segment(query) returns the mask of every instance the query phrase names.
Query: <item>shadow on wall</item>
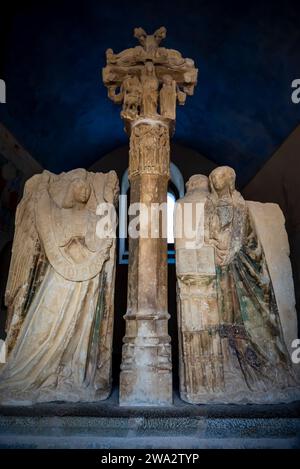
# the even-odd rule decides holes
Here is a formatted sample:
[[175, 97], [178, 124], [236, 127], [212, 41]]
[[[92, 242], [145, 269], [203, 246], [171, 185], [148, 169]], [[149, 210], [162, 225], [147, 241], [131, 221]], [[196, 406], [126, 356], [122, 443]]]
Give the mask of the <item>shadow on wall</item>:
[[286, 221], [286, 227], [288, 234], [290, 246], [290, 255], [293, 271], [296, 300], [296, 305], [298, 317], [298, 336], [300, 336], [300, 203], [300, 124], [278, 149], [265, 165], [242, 191], [243, 196], [249, 200], [264, 202], [271, 202], [279, 204], [284, 214]]

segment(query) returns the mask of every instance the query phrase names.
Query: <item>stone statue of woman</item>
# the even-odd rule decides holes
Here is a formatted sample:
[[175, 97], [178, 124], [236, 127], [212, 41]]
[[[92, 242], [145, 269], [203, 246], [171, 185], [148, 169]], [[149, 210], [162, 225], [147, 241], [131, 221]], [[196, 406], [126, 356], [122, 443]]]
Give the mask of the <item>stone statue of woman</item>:
[[155, 69], [153, 62], [147, 61], [144, 67], [141, 75], [142, 93], [142, 115], [145, 117], [152, 117], [157, 115], [158, 96], [158, 92], [159, 82], [156, 76]]
[[179, 104], [182, 105], [185, 103], [186, 95], [184, 92], [180, 91], [175, 80], [171, 76], [166, 74], [162, 77], [163, 83], [160, 92], [159, 96], [160, 100], [160, 112], [161, 116], [165, 117], [174, 121], [176, 117], [176, 104], [178, 99]]
[[[292, 365], [283, 336], [276, 300], [263, 248], [258, 237], [245, 200], [235, 188], [235, 171], [228, 167], [218, 167], [209, 176], [209, 192], [206, 198], [204, 213], [204, 243], [195, 256], [187, 253], [183, 261], [187, 262], [188, 257], [195, 260], [187, 275], [182, 267], [178, 265], [179, 303], [180, 321], [179, 326], [181, 349], [181, 397], [187, 401], [197, 403], [217, 402], [240, 403], [270, 403], [293, 400], [299, 397], [299, 384]], [[213, 258], [210, 252], [212, 248], [214, 252]]]
[[115, 204], [118, 191], [117, 175], [112, 171], [107, 174], [86, 172], [83, 168], [58, 175], [45, 171], [40, 175], [33, 176], [26, 184], [23, 197], [17, 209], [14, 243], [5, 300], [8, 307], [7, 338], [8, 359], [0, 373], [0, 402], [24, 404], [38, 402], [59, 400], [68, 401], [91, 401], [108, 398], [111, 382], [111, 356], [113, 317], [113, 303], [115, 260], [115, 239], [111, 236], [99, 238], [96, 233], [98, 220], [97, 209], [101, 203]]

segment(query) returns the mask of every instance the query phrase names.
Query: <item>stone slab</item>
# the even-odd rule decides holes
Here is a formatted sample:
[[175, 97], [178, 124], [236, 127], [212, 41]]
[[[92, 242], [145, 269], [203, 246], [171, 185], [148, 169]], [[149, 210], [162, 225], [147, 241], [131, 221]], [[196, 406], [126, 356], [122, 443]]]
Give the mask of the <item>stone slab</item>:
[[145, 448], [190, 449], [213, 448], [300, 448], [300, 402], [277, 405], [192, 405], [180, 400], [177, 390], [174, 395], [174, 405], [167, 407], [119, 407], [118, 402], [118, 390], [116, 387], [108, 400], [95, 403], [76, 404], [72, 403], [47, 403], [30, 406], [0, 406], [0, 448], [96, 448], [100, 449], [127, 448]]
[[290, 252], [288, 239], [285, 227], [285, 220], [279, 205], [272, 203], [264, 203], [247, 201], [250, 213], [255, 225], [256, 230], [263, 247], [273, 285], [275, 295], [279, 311], [284, 337], [288, 349], [291, 353], [294, 349], [291, 347], [293, 340], [297, 338], [297, 316], [295, 306], [295, 298], [292, 271], [289, 255]]

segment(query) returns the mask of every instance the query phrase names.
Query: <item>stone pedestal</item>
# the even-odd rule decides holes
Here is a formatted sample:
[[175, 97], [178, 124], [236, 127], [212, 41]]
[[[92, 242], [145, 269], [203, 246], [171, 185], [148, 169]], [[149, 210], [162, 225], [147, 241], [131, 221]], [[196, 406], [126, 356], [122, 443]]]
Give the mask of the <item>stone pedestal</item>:
[[151, 211], [152, 204], [161, 204], [167, 202], [167, 187], [169, 176], [169, 130], [167, 125], [159, 120], [146, 121], [141, 119], [133, 123], [130, 141], [129, 177], [131, 188], [130, 204], [137, 203], [143, 204], [149, 216], [148, 220], [141, 221], [142, 232], [138, 238], [129, 237], [128, 308], [125, 316], [126, 324], [126, 334], [124, 339], [123, 352], [120, 380], [120, 405], [166, 405], [172, 403], [171, 347], [168, 332], [167, 287], [167, 240], [158, 233], [158, 237], [151, 236]]

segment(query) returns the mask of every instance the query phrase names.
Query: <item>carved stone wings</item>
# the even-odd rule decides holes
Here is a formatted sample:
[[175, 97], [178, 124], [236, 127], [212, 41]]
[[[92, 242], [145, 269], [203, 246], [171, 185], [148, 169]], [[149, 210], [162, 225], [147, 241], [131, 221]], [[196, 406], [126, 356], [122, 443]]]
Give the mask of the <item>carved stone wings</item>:
[[[8, 351], [12, 349], [35, 292], [40, 283], [49, 264], [62, 275], [71, 281], [84, 281], [98, 274], [108, 256], [112, 241], [111, 239], [98, 240], [95, 231], [97, 205], [102, 202], [116, 203], [118, 194], [118, 180], [115, 172], [111, 170], [108, 174], [98, 173], [89, 173], [82, 169], [58, 175], [45, 171], [41, 174], [34, 176], [26, 182], [23, 197], [17, 208], [15, 226], [15, 231], [10, 268], [5, 295], [5, 303], [8, 308], [8, 318], [6, 323]], [[91, 195], [86, 206], [87, 218], [93, 221], [86, 228], [88, 245], [86, 249], [89, 254], [86, 261], [77, 266], [64, 258], [54, 234], [55, 226], [53, 226], [52, 211], [61, 209], [70, 181], [79, 176], [85, 176], [91, 185]]]

